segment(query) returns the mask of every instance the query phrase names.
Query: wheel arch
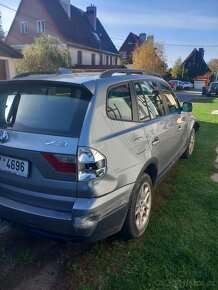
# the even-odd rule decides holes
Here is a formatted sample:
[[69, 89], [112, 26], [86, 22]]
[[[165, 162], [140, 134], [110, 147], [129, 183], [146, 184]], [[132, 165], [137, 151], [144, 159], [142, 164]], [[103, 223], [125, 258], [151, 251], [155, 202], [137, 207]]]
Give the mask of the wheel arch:
[[150, 160], [146, 162], [141, 171], [137, 179], [137, 180], [145, 173], [147, 173], [150, 177], [152, 181], [153, 187], [155, 186], [157, 180], [158, 172], [158, 160], [155, 158], [151, 158]]

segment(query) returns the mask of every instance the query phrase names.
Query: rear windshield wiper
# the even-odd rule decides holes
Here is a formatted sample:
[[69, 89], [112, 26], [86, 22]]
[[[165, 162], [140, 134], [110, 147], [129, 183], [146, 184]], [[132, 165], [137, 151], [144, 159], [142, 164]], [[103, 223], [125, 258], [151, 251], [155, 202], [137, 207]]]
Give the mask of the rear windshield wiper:
[[18, 91], [14, 98], [13, 102], [12, 103], [7, 117], [6, 122], [10, 127], [13, 127], [14, 124], [16, 119], [18, 108], [20, 101], [21, 97], [21, 93]]

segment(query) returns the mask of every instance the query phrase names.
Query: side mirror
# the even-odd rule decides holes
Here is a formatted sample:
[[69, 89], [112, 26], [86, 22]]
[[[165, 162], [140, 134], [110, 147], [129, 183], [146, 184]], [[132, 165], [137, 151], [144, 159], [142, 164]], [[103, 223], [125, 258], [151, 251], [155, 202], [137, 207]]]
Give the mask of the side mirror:
[[185, 112], [192, 112], [193, 108], [192, 107], [192, 103], [190, 102], [183, 102], [182, 111]]

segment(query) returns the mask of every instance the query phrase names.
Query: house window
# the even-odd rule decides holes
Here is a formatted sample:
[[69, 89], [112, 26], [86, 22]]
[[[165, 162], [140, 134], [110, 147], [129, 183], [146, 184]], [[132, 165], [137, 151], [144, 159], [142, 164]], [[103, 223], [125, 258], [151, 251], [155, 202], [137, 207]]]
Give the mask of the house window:
[[21, 34], [27, 34], [28, 30], [28, 23], [26, 22], [20, 22], [20, 30]]
[[91, 64], [94, 65], [95, 65], [95, 62], [96, 56], [93, 52], [91, 55]]
[[106, 65], [109, 65], [109, 56], [106, 56]]
[[127, 52], [126, 51], [122, 51], [121, 54], [123, 59], [127, 59]]
[[82, 65], [82, 51], [77, 51], [77, 63], [78, 65]]
[[41, 34], [45, 33], [45, 21], [43, 20], [38, 20], [37, 23], [37, 33]]
[[112, 56], [110, 56], [110, 65], [112, 65]]
[[115, 64], [117, 67], [118, 62], [116, 57], [115, 60]]
[[101, 65], [103, 65], [103, 56], [104, 55], [100, 54], [100, 58], [99, 63]]
[[103, 55], [103, 65], [106, 65], [106, 57], [107, 56]]

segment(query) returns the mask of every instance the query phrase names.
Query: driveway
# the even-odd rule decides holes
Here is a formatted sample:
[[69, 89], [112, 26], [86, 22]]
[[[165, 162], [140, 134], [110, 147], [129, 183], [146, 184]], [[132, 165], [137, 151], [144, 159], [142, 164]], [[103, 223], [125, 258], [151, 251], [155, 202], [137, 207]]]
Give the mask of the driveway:
[[197, 98], [203, 97], [202, 95], [202, 91], [200, 90], [196, 90], [192, 89], [194, 90], [182, 91], [180, 91], [176, 92], [177, 97], [178, 97], [181, 102], [190, 101], [192, 101], [192, 99]]

